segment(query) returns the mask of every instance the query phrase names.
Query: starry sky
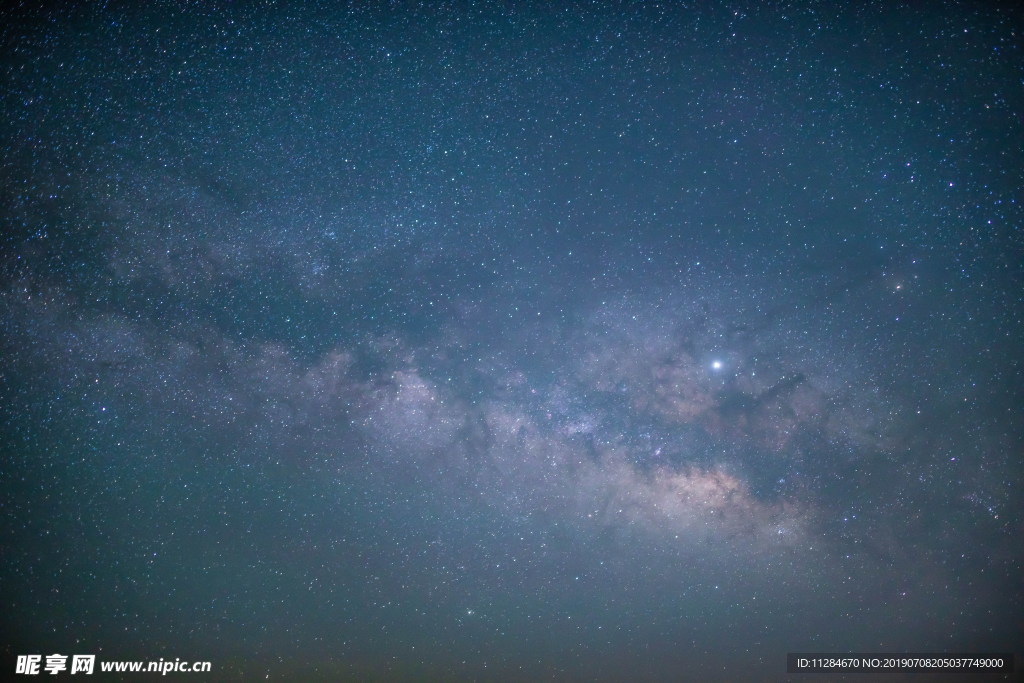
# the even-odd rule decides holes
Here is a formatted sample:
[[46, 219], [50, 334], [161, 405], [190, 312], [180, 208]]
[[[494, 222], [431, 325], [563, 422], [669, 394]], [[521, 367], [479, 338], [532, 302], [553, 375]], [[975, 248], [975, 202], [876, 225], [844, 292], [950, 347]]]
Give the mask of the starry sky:
[[1024, 11], [1014, 3], [648, 2], [149, 3], [21, 3], [0, 13], [0, 421], [4, 454], [0, 460], [0, 638], [6, 667], [21, 653], [91, 653], [112, 659], [210, 659], [215, 680], [784, 680], [786, 652], [1013, 652], [1023, 642], [1024, 242]]

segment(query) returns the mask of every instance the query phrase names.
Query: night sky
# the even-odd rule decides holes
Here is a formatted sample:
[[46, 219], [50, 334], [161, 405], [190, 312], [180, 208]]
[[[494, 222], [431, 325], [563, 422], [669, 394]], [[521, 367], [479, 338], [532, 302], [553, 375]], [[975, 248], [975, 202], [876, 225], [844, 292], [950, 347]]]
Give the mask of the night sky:
[[1015, 3], [200, 3], [162, 1], [88, 4], [29, 3], [0, 12], [0, 640], [6, 677], [17, 654], [92, 653], [102, 658], [211, 660], [214, 680], [782, 680], [787, 652], [1014, 652], [1024, 643], [1024, 44], [1024, 10]]

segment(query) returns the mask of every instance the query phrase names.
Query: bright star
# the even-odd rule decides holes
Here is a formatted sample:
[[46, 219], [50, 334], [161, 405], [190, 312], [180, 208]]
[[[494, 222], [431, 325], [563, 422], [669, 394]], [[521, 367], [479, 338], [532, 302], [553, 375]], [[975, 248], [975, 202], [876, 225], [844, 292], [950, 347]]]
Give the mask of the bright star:
[[712, 368], [715, 370], [719, 370], [721, 369], [723, 365], [721, 361], [716, 360], [712, 362]]

